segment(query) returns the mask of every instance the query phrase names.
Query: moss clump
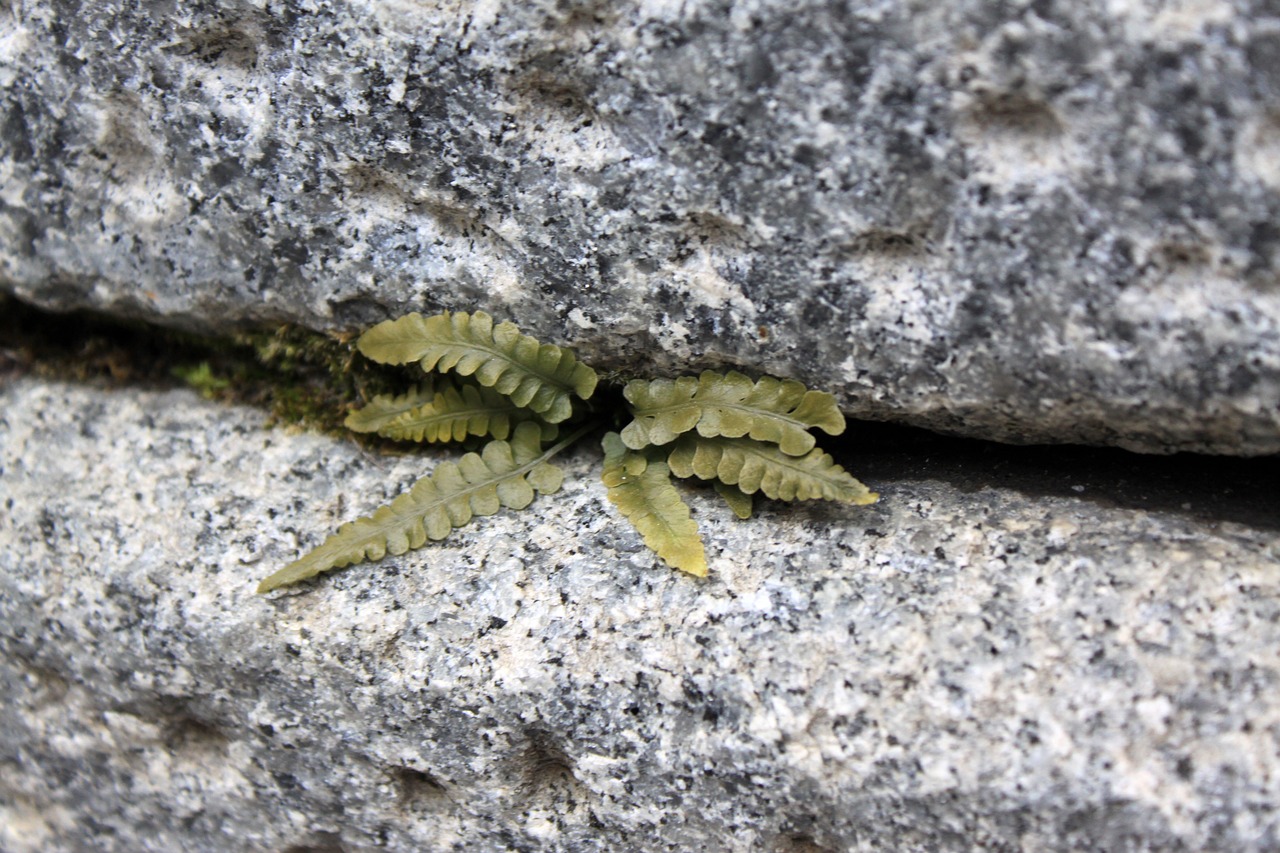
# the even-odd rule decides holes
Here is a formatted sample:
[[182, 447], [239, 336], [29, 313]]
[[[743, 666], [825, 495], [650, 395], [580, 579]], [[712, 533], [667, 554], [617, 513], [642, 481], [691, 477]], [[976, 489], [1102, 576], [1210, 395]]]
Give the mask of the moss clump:
[[196, 365], [184, 364], [173, 367], [171, 373], [186, 384], [197, 390], [207, 399], [214, 399], [228, 391], [231, 385], [231, 379], [215, 375], [208, 361], [202, 361]]
[[348, 436], [342, 424], [348, 409], [404, 383], [400, 373], [356, 357], [351, 337], [328, 335], [291, 325], [216, 336], [204, 335], [87, 312], [57, 313], [37, 308], [0, 293], [0, 381], [26, 374], [64, 381], [86, 382], [114, 387], [128, 385], [158, 387], [189, 386], [208, 399], [266, 408], [275, 423], [297, 425]]

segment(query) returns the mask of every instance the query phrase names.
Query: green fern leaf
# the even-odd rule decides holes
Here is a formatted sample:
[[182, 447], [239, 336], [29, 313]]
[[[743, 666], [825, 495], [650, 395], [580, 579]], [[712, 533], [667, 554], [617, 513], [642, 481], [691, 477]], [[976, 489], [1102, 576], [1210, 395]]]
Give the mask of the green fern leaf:
[[314, 576], [330, 569], [404, 553], [429, 541], [443, 539], [453, 528], [466, 524], [474, 516], [494, 515], [500, 508], [524, 509], [532, 501], [536, 493], [553, 493], [561, 487], [564, 474], [546, 460], [579, 436], [581, 431], [545, 452], [541, 450], [541, 428], [534, 422], [520, 423], [511, 441], [493, 440], [479, 453], [467, 453], [458, 463], [446, 462], [371, 516], [345, 524], [316, 549], [263, 580], [256, 590], [261, 594]]
[[444, 313], [428, 317], [415, 313], [379, 324], [361, 336], [358, 345], [363, 355], [383, 363], [419, 362], [424, 371], [452, 370], [463, 376], [474, 376], [479, 383], [511, 398], [517, 405], [531, 409], [552, 423], [560, 423], [572, 415], [572, 394], [588, 400], [599, 381], [595, 371], [577, 360], [571, 351], [524, 336], [510, 321], [496, 325], [487, 313]]
[[769, 498], [785, 500], [823, 499], [863, 505], [876, 502], [878, 496], [836, 464], [831, 456], [816, 448], [803, 457], [789, 456], [773, 445], [747, 438], [706, 438], [695, 435], [687, 435], [680, 438], [667, 458], [672, 472], [681, 477], [695, 476], [707, 480], [718, 479], [750, 495], [760, 490]]
[[603, 439], [605, 457], [602, 480], [606, 486], [608, 498], [641, 534], [646, 545], [671, 566], [699, 577], [707, 576], [707, 567], [704, 547], [687, 505], [683, 502], [671, 481], [667, 464], [663, 460], [627, 449], [617, 433], [609, 432]]
[[508, 398], [490, 389], [465, 385], [460, 387], [443, 387], [430, 402], [398, 415], [379, 429], [379, 434], [391, 439], [433, 442], [448, 441], [460, 441], [468, 437], [489, 435], [497, 439], [506, 439], [510, 433], [512, 418], [523, 410]]
[[745, 493], [735, 485], [727, 484], [717, 478], [714, 482], [714, 488], [738, 518], [743, 520], [751, 518], [753, 511], [753, 499], [752, 495]]
[[432, 382], [428, 381], [409, 392], [398, 396], [386, 395], [375, 396], [366, 406], [350, 412], [344, 422], [346, 427], [352, 431], [364, 433], [376, 433], [400, 416], [430, 402], [433, 397]]
[[766, 376], [755, 382], [737, 371], [723, 375], [705, 370], [698, 378], [684, 377], [674, 380], [634, 380], [625, 386], [624, 394], [632, 406], [635, 419], [621, 434], [624, 443], [632, 449], [668, 444], [682, 434], [696, 427], [698, 434], [707, 437], [721, 436], [734, 438], [744, 436], [775, 443], [788, 455], [800, 456], [814, 449], [816, 439], [806, 430], [813, 426], [834, 435], [844, 432], [845, 422], [832, 395], [807, 389], [799, 382]]

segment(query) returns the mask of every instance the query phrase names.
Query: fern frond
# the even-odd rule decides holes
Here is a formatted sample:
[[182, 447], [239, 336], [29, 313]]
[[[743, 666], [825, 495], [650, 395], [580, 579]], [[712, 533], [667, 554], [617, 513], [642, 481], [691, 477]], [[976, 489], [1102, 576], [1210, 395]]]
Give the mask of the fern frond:
[[735, 485], [730, 485], [717, 478], [714, 482], [714, 489], [724, 500], [729, 507], [739, 519], [748, 519], [752, 516], [754, 503], [752, 495], [745, 493]]
[[640, 533], [646, 545], [671, 566], [699, 577], [707, 575], [707, 566], [703, 544], [689, 510], [671, 482], [668, 466], [663, 460], [627, 449], [617, 433], [610, 432], [603, 438], [605, 457], [602, 480], [606, 486], [608, 498]]
[[367, 405], [348, 414], [344, 423], [347, 429], [363, 433], [375, 433], [400, 416], [430, 402], [434, 398], [432, 377], [427, 377], [427, 381], [407, 393], [400, 395], [377, 395]]
[[760, 490], [769, 498], [785, 500], [825, 499], [863, 505], [876, 502], [878, 496], [836, 464], [831, 456], [816, 448], [803, 457], [788, 456], [777, 446], [747, 438], [706, 438], [696, 435], [685, 435], [678, 440], [667, 459], [672, 472], [681, 477], [696, 476], [702, 479], [718, 479], [750, 495]]
[[510, 433], [512, 418], [523, 410], [508, 398], [490, 389], [467, 385], [443, 388], [427, 403], [398, 415], [378, 430], [380, 435], [391, 439], [433, 442], [448, 441], [460, 441], [470, 436], [490, 435], [497, 439], [506, 439]]
[[506, 321], [495, 326], [490, 315], [478, 311], [470, 314], [445, 312], [428, 318], [416, 313], [378, 324], [361, 336], [358, 345], [363, 355], [383, 363], [419, 362], [424, 371], [454, 371], [463, 376], [474, 376], [479, 383], [511, 398], [519, 406], [529, 408], [553, 424], [566, 420], [572, 413], [572, 395], [587, 399], [592, 395], [598, 380], [596, 373], [567, 350], [521, 334], [515, 325]]
[[705, 370], [698, 378], [684, 377], [674, 380], [634, 380], [625, 386], [624, 394], [632, 406], [635, 419], [621, 434], [624, 444], [633, 449], [670, 443], [678, 436], [696, 427], [698, 434], [707, 437], [721, 436], [734, 438], [744, 436], [775, 443], [788, 455], [800, 456], [815, 448], [815, 439], [806, 429], [816, 427], [834, 435], [844, 432], [845, 422], [832, 395], [806, 389], [802, 383], [766, 376], [755, 382], [737, 371], [723, 375]]
[[537, 493], [553, 493], [561, 487], [564, 473], [546, 461], [582, 434], [578, 432], [545, 452], [540, 447], [541, 428], [534, 422], [520, 423], [510, 441], [493, 440], [479, 453], [468, 453], [457, 463], [445, 462], [374, 514], [343, 525], [316, 549], [263, 580], [256, 590], [261, 594], [314, 576], [330, 569], [404, 553], [429, 541], [443, 539], [454, 528], [465, 524], [474, 516], [492, 515], [503, 507], [518, 509], [526, 507]]

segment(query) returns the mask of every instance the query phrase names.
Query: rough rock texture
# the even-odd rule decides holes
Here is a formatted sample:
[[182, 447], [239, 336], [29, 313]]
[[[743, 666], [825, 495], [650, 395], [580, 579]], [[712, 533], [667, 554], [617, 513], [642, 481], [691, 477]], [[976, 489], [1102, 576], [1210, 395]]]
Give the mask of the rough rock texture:
[[350, 329], [407, 309], [482, 308], [519, 320], [536, 335], [576, 345], [601, 366], [654, 373], [729, 362], [836, 391], [849, 413], [1013, 441], [1102, 442], [1140, 449], [1252, 454], [1280, 451], [1280, 112], [1280, 7], [1272, 0], [785, 2], [483, 2], [208, 0], [8, 0], [0, 21], [0, 285], [46, 306], [91, 306], [200, 326], [264, 319]]
[[[773, 507], [740, 524], [706, 492], [691, 499], [710, 545], [712, 576], [704, 582], [661, 568], [606, 503], [592, 451], [573, 454], [565, 492], [466, 527], [444, 542], [405, 557], [331, 574], [313, 585], [273, 597], [253, 596], [253, 583], [344, 519], [373, 507], [430, 464], [430, 458], [374, 456], [330, 438], [265, 429], [257, 411], [218, 408], [187, 392], [109, 391], [23, 380], [0, 389], [0, 846], [7, 851], [616, 850], [1258, 850], [1280, 847], [1280, 548], [1274, 514], [1220, 513], [1213, 524], [1196, 515], [1240, 483], [1178, 482], [1160, 507], [1139, 470], [1108, 490], [1067, 470], [1030, 489], [1002, 486], [1010, 467], [980, 462], [960, 477], [942, 461], [921, 463], [939, 474], [867, 478], [885, 497], [873, 508]], [[875, 453], [842, 454], [841, 460], [874, 473]], [[1260, 505], [1274, 507], [1275, 478]]]

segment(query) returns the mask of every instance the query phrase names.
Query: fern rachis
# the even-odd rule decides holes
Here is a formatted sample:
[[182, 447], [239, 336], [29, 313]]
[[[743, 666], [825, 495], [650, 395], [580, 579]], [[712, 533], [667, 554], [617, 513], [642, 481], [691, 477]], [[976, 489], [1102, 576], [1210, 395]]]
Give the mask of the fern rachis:
[[801, 458], [787, 455], [774, 446], [748, 438], [706, 438], [699, 435], [686, 435], [678, 439], [667, 460], [673, 472], [682, 477], [694, 476], [735, 486], [748, 496], [758, 491], [773, 499], [790, 501], [823, 499], [855, 504], [872, 504], [878, 497], [834, 462], [831, 456], [816, 448]]
[[401, 395], [379, 395], [362, 408], [348, 413], [344, 423], [346, 428], [356, 432], [369, 433], [377, 433], [401, 415], [412, 411], [431, 402], [434, 396], [433, 383], [428, 382], [420, 385]]
[[464, 385], [441, 389], [430, 402], [401, 413], [377, 430], [380, 435], [391, 439], [433, 442], [446, 441], [460, 441], [470, 436], [490, 435], [503, 440], [509, 435], [511, 420], [519, 418], [525, 410], [510, 399], [487, 388]]
[[755, 382], [735, 370], [724, 375], [705, 370], [698, 378], [684, 377], [674, 380], [633, 380], [626, 385], [624, 393], [633, 410], [634, 420], [622, 431], [622, 440], [633, 449], [669, 443], [682, 433], [695, 428], [704, 437], [734, 437], [749, 436], [754, 439], [776, 442], [787, 455], [803, 455], [815, 447], [816, 439], [808, 432], [808, 428], [820, 428], [834, 436], [845, 430], [844, 419], [830, 394], [808, 390], [799, 382], [766, 376]]
[[543, 343], [521, 333], [511, 322], [494, 325], [492, 317], [480, 311], [473, 314], [447, 312], [427, 318], [415, 313], [377, 325], [360, 338], [358, 346], [366, 356], [380, 362], [396, 364], [418, 362], [426, 373], [437, 369], [474, 377], [479, 383], [511, 398], [517, 405], [531, 409], [553, 423], [564, 421], [572, 415], [572, 395], [588, 400], [596, 388], [597, 373], [578, 361], [569, 350]]
[[488, 443], [481, 454], [469, 453], [457, 463], [446, 462], [373, 515], [345, 524], [319, 547], [262, 581], [257, 590], [261, 593], [303, 580], [332, 569], [367, 560], [379, 560], [387, 553], [398, 555], [422, 546], [426, 541], [443, 539], [452, 529], [467, 523], [475, 515], [491, 515], [503, 507], [522, 510], [533, 500], [535, 492], [546, 494], [558, 491], [564, 477], [548, 461], [579, 438], [592, 427], [584, 427], [547, 450], [539, 453], [541, 429], [528, 421], [519, 426], [511, 442], [498, 440]]
[[[370, 359], [393, 364], [420, 364], [427, 382], [401, 396], [382, 395], [347, 417], [348, 428], [398, 440], [445, 441], [490, 437], [483, 450], [443, 464], [374, 514], [345, 524], [314, 550], [263, 580], [257, 589], [262, 593], [341, 567], [418, 548], [481, 515], [526, 507], [537, 495], [558, 491], [564, 476], [549, 460], [586, 434], [605, 428], [612, 413], [573, 401], [589, 399], [596, 390], [598, 374], [569, 351], [522, 334], [510, 323], [495, 324], [488, 314], [445, 313], [427, 318], [415, 313], [376, 325], [359, 338], [358, 347]], [[809, 390], [798, 382], [767, 377], [753, 381], [741, 373], [704, 372], [697, 377], [626, 382], [618, 404], [630, 420], [622, 430], [605, 434], [602, 478], [610, 501], [638, 530], [647, 545], [672, 566], [699, 577], [707, 573], [705, 550], [692, 515], [672, 482], [672, 475], [710, 480], [738, 518], [750, 517], [755, 492], [779, 500], [827, 499], [856, 504], [873, 503], [878, 497], [817, 448], [811, 428], [838, 435], [846, 426], [831, 394]], [[558, 424], [573, 431], [545, 451], [542, 447], [559, 433]], [[440, 381], [441, 370], [478, 383]]]
[[603, 447], [605, 454], [602, 479], [607, 488], [607, 497], [641, 534], [646, 544], [670, 565], [696, 576], [706, 576], [707, 570], [704, 547], [688, 508], [671, 482], [669, 467], [661, 458], [628, 449], [617, 433], [610, 432], [604, 437]]

